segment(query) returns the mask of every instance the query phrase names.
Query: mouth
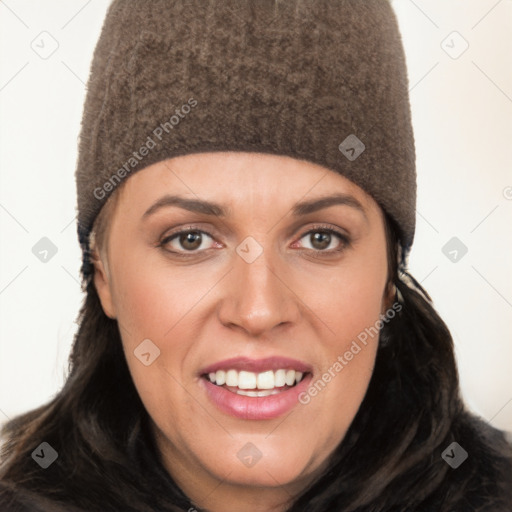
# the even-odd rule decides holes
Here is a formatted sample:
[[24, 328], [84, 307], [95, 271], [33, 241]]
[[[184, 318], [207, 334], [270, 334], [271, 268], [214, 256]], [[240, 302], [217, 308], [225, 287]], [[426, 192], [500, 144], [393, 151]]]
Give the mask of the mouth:
[[311, 366], [298, 360], [282, 357], [270, 357], [263, 359], [235, 358], [216, 363], [201, 370], [199, 380], [209, 400], [220, 412], [245, 420], [266, 420], [276, 418], [285, 414], [298, 405], [300, 394], [306, 390], [312, 379], [313, 370]]
[[223, 388], [230, 392], [235, 394], [254, 398], [271, 396], [282, 393], [294, 387], [310, 374], [307, 372], [302, 372], [298, 370], [281, 368], [277, 370], [269, 370], [262, 372], [239, 371], [232, 369], [218, 370], [201, 376], [215, 385]]

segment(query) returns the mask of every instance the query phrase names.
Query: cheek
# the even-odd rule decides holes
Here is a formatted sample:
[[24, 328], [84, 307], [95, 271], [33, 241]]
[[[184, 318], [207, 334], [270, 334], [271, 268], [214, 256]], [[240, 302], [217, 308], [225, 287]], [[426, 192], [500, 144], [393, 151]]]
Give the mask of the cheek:
[[[329, 328], [331, 333], [329, 345], [337, 351], [348, 350], [347, 345], [367, 328], [374, 326], [383, 310], [383, 298], [387, 277], [387, 261], [383, 240], [376, 239], [365, 245], [364, 250], [355, 251], [335, 269], [329, 274], [329, 278], [322, 281], [316, 276], [309, 277], [308, 290], [308, 295], [314, 302], [314, 309]], [[319, 287], [317, 282], [325, 282], [323, 286]]]
[[[190, 268], [177, 266], [173, 268], [167, 260], [151, 257], [150, 251], [143, 249], [120, 253], [113, 259], [113, 292], [118, 322], [128, 365], [136, 387], [142, 400], [149, 411], [161, 411], [169, 409], [170, 403], [177, 407], [188, 399], [188, 395], [182, 392], [177, 382], [182, 382], [190, 376], [183, 374], [187, 367], [189, 355], [197, 338], [195, 334], [200, 325], [196, 320], [200, 305], [204, 304], [205, 298], [219, 278], [211, 272], [191, 274]], [[143, 341], [149, 339], [160, 351], [158, 357], [147, 367], [137, 358], [134, 352], [140, 353], [138, 348]], [[150, 360], [153, 358], [150, 348]]]
[[167, 344], [174, 333], [180, 329], [181, 324], [185, 318], [201, 300], [211, 286], [207, 275], [202, 274], [191, 280], [190, 270], [174, 268], [163, 259], [160, 261], [150, 257], [147, 251], [142, 250], [118, 258], [115, 263], [114, 287], [114, 298], [118, 320], [125, 330], [125, 334], [133, 341], [149, 338], [161, 342], [165, 339]]
[[[176, 414], [171, 425], [167, 422], [170, 410], [176, 411], [193, 409], [196, 405], [182, 389], [179, 383], [183, 382], [183, 362], [187, 360], [187, 355], [191, 344], [187, 341], [193, 338], [187, 331], [189, 315], [193, 313], [193, 307], [208, 290], [207, 283], [191, 286], [189, 273], [188, 284], [180, 274], [158, 265], [146, 263], [144, 257], [133, 252], [129, 257], [125, 256], [117, 261], [115, 276], [114, 297], [123, 346], [129, 370], [140, 398], [149, 414], [175, 435], [188, 427], [180, 424], [181, 416]], [[146, 365], [138, 358], [143, 352], [138, 348], [144, 340], [152, 340], [148, 347], [150, 364]]]
[[[314, 311], [319, 313], [321, 321], [329, 328], [324, 339], [321, 370], [309, 388], [304, 400], [313, 415], [332, 425], [333, 436], [330, 441], [335, 444], [348, 428], [361, 404], [372, 376], [379, 339], [380, 316], [382, 312], [383, 296], [387, 275], [387, 263], [385, 249], [377, 242], [368, 246], [368, 250], [360, 251], [333, 272], [321, 291], [317, 285], [315, 294], [309, 294], [309, 298], [314, 302]], [[315, 289], [308, 283], [307, 288]]]

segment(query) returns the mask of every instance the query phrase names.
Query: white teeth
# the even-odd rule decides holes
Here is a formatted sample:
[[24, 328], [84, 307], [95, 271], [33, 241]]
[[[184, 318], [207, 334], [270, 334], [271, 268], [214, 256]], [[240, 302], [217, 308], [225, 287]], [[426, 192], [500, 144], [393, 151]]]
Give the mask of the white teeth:
[[277, 370], [274, 374], [274, 383], [275, 387], [283, 387], [286, 383], [286, 370], [280, 369], [281, 370]]
[[299, 371], [280, 369], [275, 371], [269, 370], [258, 374], [253, 372], [243, 371], [238, 372], [237, 370], [232, 369], [228, 370], [220, 370], [208, 374], [208, 377], [211, 382], [220, 386], [225, 385], [229, 387], [237, 387], [241, 390], [252, 390], [256, 389], [266, 393], [262, 395], [256, 393], [259, 391], [251, 392], [242, 392], [238, 393], [248, 396], [267, 396], [274, 393], [267, 393], [267, 391], [274, 390], [286, 386], [292, 386], [302, 380], [304, 373]]
[[214, 375], [214, 377], [212, 380], [210, 377], [210, 381], [218, 383], [216, 384], [220, 386], [226, 383], [226, 372], [222, 370], [218, 370]]
[[236, 394], [245, 396], [254, 397], [263, 397], [281, 393], [280, 392], [280, 391], [276, 389], [275, 389], [270, 390], [254, 391], [238, 390], [237, 389]]
[[286, 373], [285, 381], [288, 386], [293, 386], [291, 385], [295, 384], [295, 371], [293, 370], [288, 370]]
[[275, 386], [274, 381], [275, 383], [274, 372], [272, 371], [266, 371], [268, 372], [259, 373], [257, 377], [257, 385], [258, 389], [265, 390], [273, 389]]
[[238, 387], [241, 389], [255, 389], [257, 382], [257, 377], [255, 373], [251, 372], [243, 371], [238, 372]]
[[235, 370], [228, 370], [226, 373], [226, 380], [225, 384], [228, 386], [238, 386], [238, 372]]

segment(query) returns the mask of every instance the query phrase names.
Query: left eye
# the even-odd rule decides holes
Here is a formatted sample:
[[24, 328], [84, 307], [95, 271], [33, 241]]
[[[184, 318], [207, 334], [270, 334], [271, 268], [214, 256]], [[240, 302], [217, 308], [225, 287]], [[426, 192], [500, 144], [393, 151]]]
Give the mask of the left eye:
[[329, 247], [334, 243], [338, 242], [338, 247], [339, 245], [343, 246], [346, 241], [342, 235], [330, 230], [322, 230], [316, 229], [309, 232], [302, 236], [300, 240], [305, 239], [311, 243], [312, 247], [305, 247], [317, 251], [323, 251], [327, 252], [327, 249], [336, 251], [337, 247]]

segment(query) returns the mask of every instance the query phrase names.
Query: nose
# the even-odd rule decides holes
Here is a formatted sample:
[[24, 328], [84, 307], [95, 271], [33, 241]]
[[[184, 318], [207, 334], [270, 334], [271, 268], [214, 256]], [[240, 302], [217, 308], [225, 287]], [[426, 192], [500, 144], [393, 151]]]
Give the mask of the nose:
[[235, 252], [233, 260], [233, 269], [228, 275], [223, 297], [218, 308], [218, 317], [222, 324], [231, 328], [238, 328], [253, 337], [263, 336], [278, 326], [286, 324], [290, 325], [297, 322], [301, 313], [300, 300], [294, 292], [292, 283], [287, 283], [289, 273], [285, 272], [285, 262], [278, 261], [279, 256], [270, 254], [270, 249], [265, 249], [257, 259], [249, 263]]

